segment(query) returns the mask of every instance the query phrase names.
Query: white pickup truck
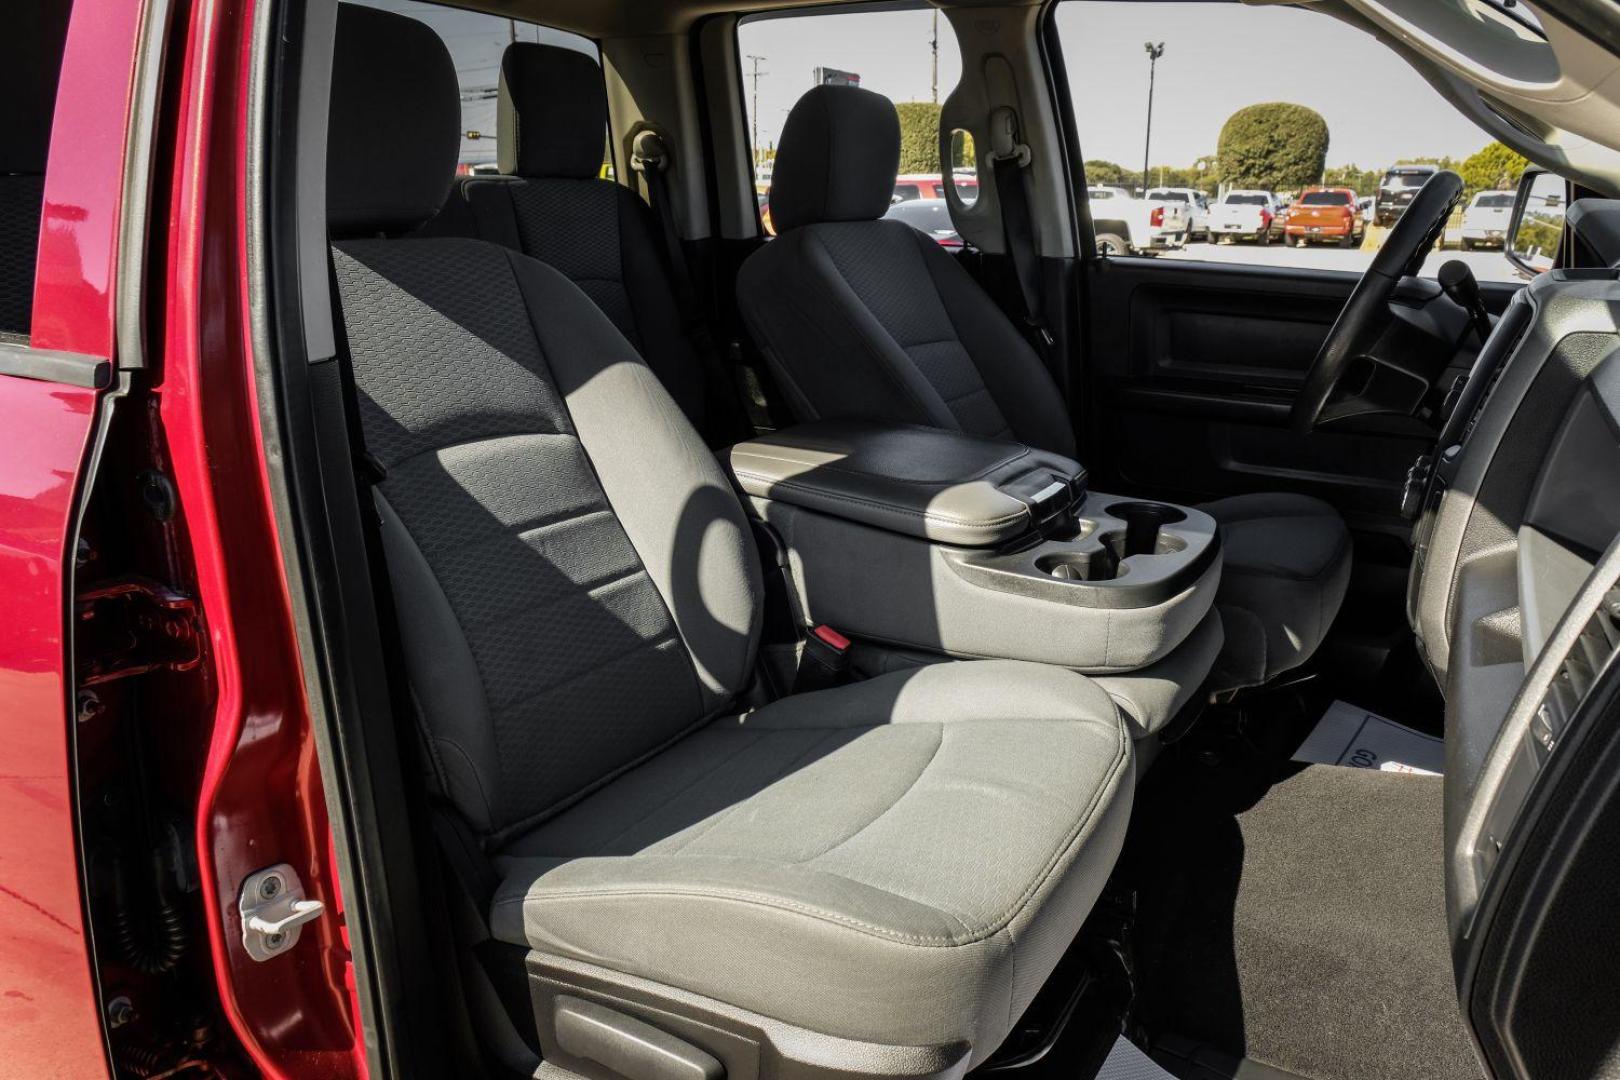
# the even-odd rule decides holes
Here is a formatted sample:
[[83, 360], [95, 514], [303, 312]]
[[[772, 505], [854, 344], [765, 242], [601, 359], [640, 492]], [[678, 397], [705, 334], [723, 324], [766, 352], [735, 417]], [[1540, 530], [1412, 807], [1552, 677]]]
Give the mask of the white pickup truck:
[[1176, 202], [1184, 204], [1189, 208], [1189, 238], [1196, 240], [1211, 240], [1209, 232], [1210, 202], [1204, 192], [1193, 188], [1158, 187], [1150, 189], [1145, 194], [1148, 201]]
[[1239, 189], [1227, 192], [1212, 208], [1208, 233], [1212, 242], [1217, 242], [1224, 236], [1235, 240], [1251, 239], [1262, 245], [1270, 243], [1274, 233], [1280, 231], [1276, 221], [1280, 206], [1274, 194], [1268, 191]]
[[1473, 250], [1481, 247], [1502, 249], [1509, 228], [1516, 195], [1514, 191], [1485, 190], [1477, 193], [1464, 211], [1461, 220], [1461, 245], [1464, 250]]
[[1097, 252], [1104, 255], [1141, 254], [1182, 248], [1186, 245], [1190, 230], [1189, 206], [1182, 202], [1140, 199], [1119, 187], [1096, 185], [1087, 189], [1096, 238]]

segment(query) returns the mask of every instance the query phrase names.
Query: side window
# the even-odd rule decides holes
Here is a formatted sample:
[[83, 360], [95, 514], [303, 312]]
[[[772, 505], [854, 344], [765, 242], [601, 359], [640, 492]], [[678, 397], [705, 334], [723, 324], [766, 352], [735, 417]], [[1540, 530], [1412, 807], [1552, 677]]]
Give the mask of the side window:
[[[1508, 204], [1526, 162], [1459, 113], [1394, 52], [1362, 31], [1305, 7], [1128, 0], [1063, 0], [1054, 15], [1066, 62], [1099, 249], [1109, 254], [1149, 254], [1168, 259], [1362, 271], [1429, 174], [1440, 168], [1457, 171], [1466, 183], [1466, 194], [1422, 272], [1432, 276], [1445, 260], [1462, 258], [1480, 280], [1519, 280], [1501, 252]], [[1097, 200], [1099, 187], [1112, 196], [1106, 211]]]
[[58, 80], [65, 48], [70, 6], [65, 0], [25, 4], [8, 15], [8, 33], [13, 35], [14, 48], [7, 52], [8, 62], [0, 73], [0, 93], [6, 108], [4, 162], [0, 167], [0, 345], [27, 346], [31, 338], [33, 298], [44, 197], [44, 185]]
[[[971, 141], [955, 140], [948, 169], [942, 166], [940, 151], [940, 103], [960, 78], [960, 52], [948, 21], [933, 10], [839, 12], [822, 9], [810, 14], [769, 14], [744, 19], [737, 30], [743, 90], [763, 226], [770, 233], [769, 194], [779, 136], [791, 108], [808, 89], [823, 84], [856, 85], [888, 97], [897, 106], [902, 144], [893, 215], [933, 235], [943, 246], [959, 245], [943, 201], [945, 183], [951, 182], [969, 203], [978, 190]], [[910, 202], [924, 205], [902, 210]]]
[[[452, 56], [460, 85], [462, 136], [458, 175], [497, 173], [497, 110], [500, 64], [507, 45], [522, 42], [541, 43], [573, 49], [601, 62], [596, 42], [580, 35], [532, 23], [416, 0], [351, 0], [366, 6], [396, 12], [427, 24], [442, 37]], [[604, 174], [612, 172], [604, 133]]]

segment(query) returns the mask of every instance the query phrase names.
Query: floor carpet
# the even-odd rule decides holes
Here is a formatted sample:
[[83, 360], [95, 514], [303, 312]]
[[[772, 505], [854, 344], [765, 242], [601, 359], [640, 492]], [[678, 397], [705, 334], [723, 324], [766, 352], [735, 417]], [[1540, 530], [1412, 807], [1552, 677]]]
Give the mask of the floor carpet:
[[1146, 1029], [1195, 1040], [1315, 1080], [1476, 1080], [1480, 1077], [1456, 1003], [1444, 920], [1440, 779], [1328, 766], [1284, 767], [1282, 779], [1225, 776], [1190, 759], [1170, 762], [1153, 787], [1156, 810], [1146, 816], [1137, 850], [1154, 852], [1156, 866], [1143, 867], [1139, 924], [1139, 1019]]

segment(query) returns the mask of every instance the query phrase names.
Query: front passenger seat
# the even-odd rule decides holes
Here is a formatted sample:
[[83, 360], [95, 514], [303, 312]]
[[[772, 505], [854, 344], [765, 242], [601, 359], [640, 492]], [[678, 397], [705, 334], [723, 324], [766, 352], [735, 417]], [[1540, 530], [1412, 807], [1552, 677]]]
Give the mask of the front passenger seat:
[[544, 264], [489, 242], [456, 238], [398, 239], [439, 209], [451, 179], [458, 142], [457, 76], [443, 42], [424, 24], [387, 11], [339, 5], [326, 174], [337, 291], [366, 449], [380, 476], [376, 499], [407, 669], [434, 782], [478, 872], [463, 873], [494, 941], [510, 947], [546, 1058], [596, 1075], [590, 1049], [634, 1056], [649, 1024], [717, 1059], [728, 1076], [957, 1076], [996, 1050], [1066, 951], [1107, 879], [1124, 838], [1132, 793], [1133, 747], [1114, 702], [1095, 682], [1061, 669], [1008, 661], [946, 663], [747, 708], [737, 697], [752, 677], [761, 619], [760, 564], [742, 508], [715, 459], [633, 347], [573, 282]]
[[[929, 237], [902, 222], [881, 220], [891, 204], [900, 150], [899, 120], [888, 98], [856, 87], [819, 86], [806, 93], [792, 109], [779, 140], [769, 204], [778, 237], [751, 255], [739, 272], [738, 297], [742, 313], [791, 406], [801, 419], [846, 418], [915, 423], [1012, 440], [1074, 458], [1075, 437], [1062, 395], [1032, 347], [975, 281]], [[1221, 669], [1228, 688], [1262, 683], [1307, 661], [1322, 641], [1345, 595], [1351, 563], [1350, 533], [1335, 509], [1320, 500], [1288, 493], [1225, 498], [1199, 507], [1221, 523], [1224, 564], [1218, 599], [1228, 642]]]

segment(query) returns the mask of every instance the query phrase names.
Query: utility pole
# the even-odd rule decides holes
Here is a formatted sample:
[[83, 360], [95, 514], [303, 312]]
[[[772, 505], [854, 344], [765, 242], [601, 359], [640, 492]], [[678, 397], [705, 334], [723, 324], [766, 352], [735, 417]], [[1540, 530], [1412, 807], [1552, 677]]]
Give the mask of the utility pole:
[[757, 55], [749, 55], [745, 57], [751, 62], [751, 94], [752, 98], [751, 111], [752, 124], [751, 145], [755, 168], [758, 169], [760, 162], [760, 154], [758, 138], [758, 83], [761, 75], [769, 73], [760, 71], [760, 64], [767, 58]]
[[1150, 59], [1150, 78], [1147, 102], [1147, 113], [1144, 146], [1144, 161], [1142, 173], [1143, 183], [1143, 195], [1145, 196], [1150, 183], [1149, 170], [1149, 158], [1151, 142], [1151, 132], [1153, 101], [1157, 59], [1163, 56], [1165, 49], [1164, 43], [1145, 42], [1144, 47]]
[[931, 42], [932, 64], [931, 99], [934, 104], [939, 104], [939, 82], [938, 71], [939, 49], [939, 11], [936, 7], [933, 11]]

